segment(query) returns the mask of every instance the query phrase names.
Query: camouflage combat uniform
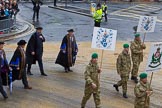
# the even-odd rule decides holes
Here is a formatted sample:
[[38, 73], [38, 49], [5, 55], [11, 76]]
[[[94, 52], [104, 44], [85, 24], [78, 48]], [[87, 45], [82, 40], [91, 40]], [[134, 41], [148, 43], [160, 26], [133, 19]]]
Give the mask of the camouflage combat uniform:
[[125, 51], [124, 51], [118, 56], [116, 65], [117, 67], [117, 71], [121, 78], [121, 79], [117, 84], [117, 86], [122, 86], [123, 90], [123, 94], [127, 92], [127, 82], [129, 78], [129, 74], [131, 70], [131, 63], [130, 54]]
[[[150, 101], [150, 97], [147, 97], [146, 91], [148, 90], [152, 91], [152, 88], [149, 89], [150, 84], [148, 83], [144, 84], [144, 83], [140, 81], [135, 87], [134, 89], [134, 93], [136, 97], [135, 100], [135, 104], [134, 105], [135, 107], [133, 108], [149, 108]], [[147, 102], [146, 100], [147, 98]]]
[[[86, 70], [84, 74], [85, 76], [86, 84], [85, 82], [85, 87], [84, 96], [82, 100], [81, 107], [84, 108], [87, 102], [93, 93], [93, 95], [96, 107], [97, 108], [101, 108], [100, 95], [100, 90], [99, 77], [98, 79], [99, 71], [98, 73], [99, 67], [97, 63], [96, 64], [92, 64], [91, 61], [88, 66], [87, 65]], [[97, 88], [95, 89], [92, 88], [92, 83], [96, 84]]]
[[130, 48], [131, 50], [131, 54], [133, 65], [133, 66], [131, 74], [133, 77], [137, 78], [138, 74], [139, 66], [140, 64], [143, 60], [143, 49], [146, 49], [146, 46], [145, 45], [143, 46], [141, 41], [136, 41], [135, 39], [133, 43], [132, 41]]

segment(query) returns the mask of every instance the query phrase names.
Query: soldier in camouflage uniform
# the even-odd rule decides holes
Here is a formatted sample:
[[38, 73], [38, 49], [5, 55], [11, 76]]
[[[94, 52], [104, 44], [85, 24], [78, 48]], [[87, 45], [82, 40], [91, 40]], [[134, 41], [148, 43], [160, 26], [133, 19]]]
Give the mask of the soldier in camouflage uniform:
[[123, 92], [123, 96], [124, 98], [128, 98], [127, 95], [127, 82], [129, 78], [129, 76], [131, 69], [131, 60], [129, 52], [129, 46], [128, 44], [124, 44], [123, 47], [124, 49], [120, 55], [118, 56], [116, 65], [117, 67], [117, 73], [120, 75], [121, 79], [118, 83], [113, 85], [117, 91], [119, 91], [118, 87], [121, 86], [122, 86]]
[[150, 94], [151, 96], [153, 92], [151, 87], [150, 86], [150, 85], [147, 81], [147, 74], [145, 73], [141, 73], [139, 77], [140, 77], [140, 82], [136, 85], [134, 89], [134, 93], [136, 97], [135, 100], [135, 104], [134, 105], [135, 107], [133, 108], [149, 108], [150, 100]]
[[100, 90], [99, 77], [98, 77], [101, 71], [99, 68], [97, 61], [98, 59], [98, 55], [97, 53], [93, 53], [92, 56], [92, 58], [90, 62], [86, 68], [85, 74], [84, 72], [86, 82], [85, 85], [84, 97], [83, 97], [81, 105], [81, 108], [85, 108], [85, 106], [87, 102], [93, 93], [94, 100], [96, 107], [97, 108], [101, 108], [100, 95]]
[[137, 79], [139, 67], [141, 62], [143, 61], [143, 50], [147, 48], [146, 47], [145, 44], [142, 43], [140, 38], [140, 34], [135, 34], [135, 40], [132, 42], [131, 43], [130, 50], [131, 48], [131, 54], [133, 65], [132, 71], [131, 74], [131, 80], [134, 80], [135, 83], [138, 83], [138, 79]]

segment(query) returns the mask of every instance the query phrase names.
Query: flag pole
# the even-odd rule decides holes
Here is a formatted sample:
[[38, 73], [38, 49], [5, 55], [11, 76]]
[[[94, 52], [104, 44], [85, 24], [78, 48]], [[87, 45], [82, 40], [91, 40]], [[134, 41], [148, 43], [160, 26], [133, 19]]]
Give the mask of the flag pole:
[[146, 31], [144, 34], [143, 41], [144, 44], [146, 36]]
[[[102, 68], [103, 61], [103, 57], [104, 51], [102, 48], [101, 58], [100, 69]], [[100, 80], [100, 72], [99, 74], [99, 82]]]
[[[152, 71], [150, 82], [148, 90], [150, 91], [151, 86], [153, 77], [153, 73]], [[149, 97], [150, 96], [147, 96], [145, 102], [145, 108], [147, 105], [147, 101]]]

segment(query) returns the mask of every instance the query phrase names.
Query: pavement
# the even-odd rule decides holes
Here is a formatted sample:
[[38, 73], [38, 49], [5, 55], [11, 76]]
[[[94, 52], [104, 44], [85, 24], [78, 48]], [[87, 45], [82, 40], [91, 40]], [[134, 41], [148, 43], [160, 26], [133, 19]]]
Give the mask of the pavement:
[[[78, 42], [79, 51], [76, 62], [75, 66], [71, 68], [74, 72], [66, 73], [64, 72], [64, 68], [60, 66], [55, 64], [56, 57], [59, 51], [60, 43], [58, 42], [46, 42], [44, 45], [44, 55], [43, 57], [45, 72], [49, 75], [46, 77], [41, 76], [39, 71], [38, 64], [32, 66], [32, 70], [33, 76], [28, 76], [29, 85], [34, 88], [31, 90], [24, 90], [23, 87], [22, 81], [17, 81], [13, 83], [13, 92], [11, 96], [9, 93], [9, 88], [5, 88], [9, 95], [9, 100], [4, 101], [0, 95], [0, 102], [1, 108], [29, 108], [29, 104], [33, 108], [80, 108], [80, 104], [84, 93], [84, 83], [85, 85], [84, 74], [85, 68], [89, 61], [93, 52], [97, 52], [99, 55], [99, 65], [101, 62], [101, 55], [102, 51], [97, 49], [91, 49], [91, 42]], [[103, 63], [101, 77], [101, 94], [102, 108], [133, 108], [135, 96], [134, 95], [134, 87], [135, 85], [133, 81], [129, 80], [128, 83], [128, 99], [124, 99], [122, 96], [122, 89], [118, 92], [113, 88], [113, 84], [120, 80], [120, 78], [116, 71], [116, 59], [118, 55], [121, 51], [123, 42], [117, 42], [116, 46], [116, 50], [114, 52], [108, 51], [104, 51], [103, 59]], [[154, 91], [153, 95], [151, 97], [151, 108], [162, 108], [162, 93], [161, 91], [162, 87], [161, 80], [162, 72], [160, 71], [154, 74], [152, 82], [152, 87]], [[16, 43], [5, 44], [5, 49], [7, 56], [8, 61], [13, 54], [13, 52], [16, 47]], [[147, 48], [144, 52], [144, 62], [141, 63], [140, 70], [139, 72], [144, 72], [146, 64], [150, 47], [150, 43], [146, 43]], [[95, 108], [94, 102], [92, 97], [88, 102], [86, 108]], [[148, 73], [149, 79], [150, 80], [151, 73]]]
[[[45, 72], [49, 75], [46, 77], [41, 76], [39, 71], [38, 64], [32, 66], [32, 70], [33, 76], [28, 76], [29, 85], [34, 88], [31, 90], [24, 90], [23, 85], [21, 81], [15, 81], [13, 84], [13, 94], [10, 96], [8, 87], [5, 88], [9, 95], [9, 99], [5, 101], [0, 95], [0, 106], [3, 108], [30, 108], [28, 107], [37, 108], [80, 108], [80, 104], [84, 93], [84, 86], [85, 82], [84, 77], [84, 73], [86, 65], [88, 64], [92, 53], [96, 51], [99, 55], [99, 63], [101, 63], [101, 50], [91, 48], [91, 43], [93, 28], [93, 22], [92, 18], [86, 16], [64, 11], [56, 9], [50, 8], [47, 6], [52, 6], [52, 4], [46, 4], [41, 6], [40, 15], [40, 22], [32, 22], [32, 3], [23, 3], [18, 6], [21, 10], [19, 14], [18, 13], [18, 18], [28, 22], [34, 26], [43, 26], [43, 33], [46, 39], [44, 46], [44, 52], [43, 59]], [[113, 86], [120, 78], [116, 71], [116, 59], [119, 54], [122, 50], [122, 43], [130, 43], [133, 39], [133, 32], [132, 27], [138, 24], [138, 19], [134, 17], [136, 14], [140, 15], [151, 12], [151, 10], [147, 9], [148, 12], [140, 12], [141, 9], [136, 12], [137, 13], [131, 14], [129, 6], [134, 10], [138, 8], [139, 4], [137, 7], [133, 8], [134, 4], [128, 4], [118, 4], [110, 5], [110, 12], [109, 19], [108, 23], [102, 22], [102, 27], [110, 28], [118, 30], [118, 34], [117, 39], [116, 48], [114, 52], [108, 51], [104, 51], [103, 60], [102, 72], [101, 77], [101, 96], [102, 104], [103, 108], [134, 108], [134, 87], [135, 85], [133, 81], [129, 80], [128, 83], [128, 99], [123, 99], [122, 94], [122, 90], [120, 87], [120, 92], [116, 92]], [[56, 57], [57, 57], [62, 39], [67, 32], [65, 31], [71, 28], [75, 29], [75, 35], [78, 43], [79, 51], [76, 62], [75, 66], [71, 68], [74, 71], [69, 73], [64, 73], [64, 69], [60, 66], [55, 64]], [[161, 80], [162, 72], [160, 71], [156, 73], [155, 72], [153, 77], [152, 86], [154, 93], [151, 97], [151, 108], [162, 108], [162, 87]], [[144, 62], [141, 63], [140, 69], [139, 73], [145, 71], [146, 64], [148, 57], [148, 55], [152, 41], [162, 41], [161, 30], [162, 27], [161, 22], [157, 22], [155, 33], [148, 34], [146, 38], [147, 42], [146, 41], [147, 48], [144, 52]], [[26, 34], [22, 33], [23, 37], [7, 41], [4, 49], [5, 49], [8, 61], [10, 60], [16, 47], [16, 43], [21, 39], [25, 39], [26, 41], [30, 38], [31, 34]], [[88, 102], [86, 108], [95, 108], [95, 106], [92, 97]], [[74, 4], [68, 4], [74, 6], [79, 6], [88, 9], [88, 4], [82, 4], [76, 3]], [[147, 4], [144, 6], [145, 10], [148, 6], [153, 6], [153, 9], [159, 8], [160, 5], [154, 4]], [[123, 9], [126, 9], [126, 15], [122, 16]], [[148, 73], [149, 79], [150, 80], [151, 73]]]
[[17, 38], [19, 38], [25, 36], [34, 32], [35, 30], [34, 26], [26, 21], [25, 21], [21, 19], [17, 18], [16, 21], [15, 25], [14, 26], [10, 31], [6, 32], [5, 32], [2, 34], [0, 34], [0, 40], [4, 40], [2, 41], [7, 40], [11, 40]]

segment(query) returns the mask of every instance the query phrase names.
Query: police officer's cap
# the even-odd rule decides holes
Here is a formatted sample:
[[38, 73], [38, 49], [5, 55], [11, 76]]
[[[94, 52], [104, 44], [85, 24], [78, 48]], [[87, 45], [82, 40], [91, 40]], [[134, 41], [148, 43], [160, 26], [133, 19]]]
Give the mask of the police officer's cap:
[[69, 29], [69, 30], [66, 31], [68, 32], [74, 32], [74, 30], [73, 29]]
[[40, 27], [36, 27], [36, 30], [42, 30], [44, 28]]

